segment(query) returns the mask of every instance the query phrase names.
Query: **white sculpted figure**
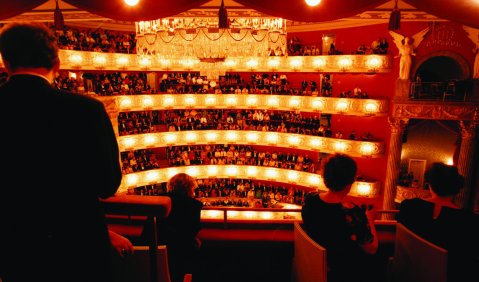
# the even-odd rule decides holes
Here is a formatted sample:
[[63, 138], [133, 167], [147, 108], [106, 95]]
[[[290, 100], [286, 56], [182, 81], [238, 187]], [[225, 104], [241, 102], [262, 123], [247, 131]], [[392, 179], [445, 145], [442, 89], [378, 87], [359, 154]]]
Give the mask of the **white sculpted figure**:
[[424, 38], [426, 34], [429, 30], [429, 27], [417, 33], [411, 37], [404, 36], [393, 31], [389, 31], [389, 32], [393, 38], [393, 40], [399, 51], [399, 55], [395, 57], [400, 57], [400, 64], [399, 79], [403, 79], [408, 80], [410, 75], [410, 71], [412, 63], [412, 56], [415, 56], [414, 50], [416, 49]]
[[472, 50], [475, 54], [475, 58], [473, 72], [473, 78], [475, 79], [479, 79], [479, 29], [472, 28], [467, 26], [463, 26], [463, 28], [466, 32], [468, 36], [475, 45], [474, 49]]

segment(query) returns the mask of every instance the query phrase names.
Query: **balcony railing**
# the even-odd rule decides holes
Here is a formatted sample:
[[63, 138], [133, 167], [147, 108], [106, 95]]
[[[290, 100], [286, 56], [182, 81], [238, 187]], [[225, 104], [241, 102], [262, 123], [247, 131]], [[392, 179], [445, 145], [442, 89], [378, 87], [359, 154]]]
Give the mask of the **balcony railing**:
[[426, 82], [412, 82], [410, 92], [409, 98], [412, 100], [423, 100], [446, 101], [468, 101], [471, 95], [472, 91], [472, 86], [469, 80], [449, 80], [448, 81]]

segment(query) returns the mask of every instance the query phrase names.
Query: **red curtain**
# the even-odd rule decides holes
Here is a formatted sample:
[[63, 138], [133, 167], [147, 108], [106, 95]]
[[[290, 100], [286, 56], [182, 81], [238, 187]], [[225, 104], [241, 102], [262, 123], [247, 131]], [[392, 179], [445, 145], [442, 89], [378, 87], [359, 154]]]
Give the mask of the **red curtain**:
[[441, 18], [446, 19], [479, 29], [479, 2], [475, 0], [462, 0], [458, 1], [444, 0], [402, 0], [405, 2], [417, 8], [418, 9]]
[[[306, 22], [315, 22], [328, 21], [353, 16], [365, 11], [375, 8], [389, 1], [387, 0], [322, 0], [318, 6], [313, 8], [306, 5], [304, 0], [266, 0], [262, 1], [252, 0], [234, 0], [238, 3], [268, 15], [280, 17], [290, 20]], [[116, 20], [127, 21], [149, 20], [173, 16], [194, 8], [198, 8], [209, 1], [205, 0], [140, 0], [140, 4], [135, 7], [130, 7], [124, 4], [124, 0], [110, 0], [106, 1], [96, 0], [61, 0], [79, 8], [98, 15]], [[421, 10], [441, 18], [446, 19], [479, 29], [479, 5], [477, 1], [469, 0], [402, 0], [420, 10]], [[0, 5], [0, 20], [7, 19], [31, 10], [48, 0], [1, 0]]]
[[377, 7], [389, 1], [390, 0], [321, 0], [321, 3], [315, 7], [311, 7], [306, 4], [304, 0], [267, 0], [263, 1], [251, 0], [234, 0], [237, 2], [247, 7], [249, 7], [266, 14], [291, 20], [306, 22], [316, 22], [329, 21], [356, 15], [360, 13]]
[[49, 0], [37, 0], [15, 1], [11, 0], [9, 1], [0, 1], [0, 20], [7, 19], [23, 13], [29, 11], [38, 6], [48, 1]]
[[137, 6], [131, 7], [125, 4], [123, 0], [110, 0], [106, 1], [94, 0], [61, 0], [81, 9], [85, 10], [91, 13], [112, 19], [122, 21], [129, 21], [150, 20], [173, 16], [185, 11], [195, 8], [197, 8], [207, 2], [209, 0], [141, 0]]

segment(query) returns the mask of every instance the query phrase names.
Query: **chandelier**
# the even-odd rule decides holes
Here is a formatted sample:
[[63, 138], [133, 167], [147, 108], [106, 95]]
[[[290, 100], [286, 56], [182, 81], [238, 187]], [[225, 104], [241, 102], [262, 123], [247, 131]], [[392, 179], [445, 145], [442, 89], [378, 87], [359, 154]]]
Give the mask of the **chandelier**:
[[[274, 55], [286, 55], [287, 50], [286, 27], [286, 19], [269, 17], [228, 18], [222, 1], [217, 18], [209, 17], [198, 17], [166, 18], [149, 21], [135, 22], [137, 54], [141, 56], [150, 55], [156, 56], [159, 61], [169, 62], [174, 61], [184, 64], [195, 64], [195, 62], [216, 64], [224, 62], [226, 58], [235, 57], [264, 57]], [[211, 69], [212, 65], [202, 64], [204, 68]]]

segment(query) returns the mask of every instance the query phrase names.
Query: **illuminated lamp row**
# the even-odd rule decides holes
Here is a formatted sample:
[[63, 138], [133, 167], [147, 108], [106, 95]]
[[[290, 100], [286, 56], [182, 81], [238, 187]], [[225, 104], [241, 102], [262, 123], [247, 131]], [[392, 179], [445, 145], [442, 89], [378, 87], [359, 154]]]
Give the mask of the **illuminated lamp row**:
[[[256, 166], [236, 165], [201, 165], [195, 166], [170, 167], [133, 173], [124, 175], [122, 183], [117, 193], [122, 193], [132, 188], [148, 185], [167, 182], [170, 178], [178, 173], [186, 173], [196, 178], [226, 178], [253, 179], [288, 183], [324, 191], [327, 190], [320, 175], [314, 173], [276, 168]], [[374, 196], [379, 194], [379, 182], [355, 182], [351, 190], [350, 195], [357, 196]]]
[[[390, 56], [385, 55], [337, 55], [333, 56], [299, 56], [269, 57], [230, 57], [223, 62], [215, 64], [215, 68], [226, 71], [232, 70], [237, 71], [275, 71], [279, 70], [288, 71], [311, 72], [321, 71], [326, 72], [390, 72], [392, 68]], [[62, 63], [61, 69], [110, 69], [147, 70], [172, 70], [177, 71], [207, 68], [212, 66], [210, 64], [203, 62], [196, 58], [186, 58], [181, 55], [175, 57], [169, 58], [131, 54], [89, 52], [69, 50], [60, 50], [59, 56]]]
[[[289, 204], [281, 203], [283, 207], [279, 209], [265, 209], [264, 211], [256, 210], [233, 210], [229, 207], [224, 209], [220, 209], [211, 207], [203, 207], [201, 214], [201, 220], [224, 221], [226, 216], [227, 221], [230, 222], [246, 220], [251, 221], [262, 221], [266, 220], [271, 221], [279, 221], [281, 222], [302, 220], [301, 213], [301, 206]], [[289, 211], [282, 211], [282, 209], [286, 209]], [[291, 211], [296, 210], [298, 211]]]
[[[387, 100], [343, 98], [304, 96], [274, 95], [260, 95], [212, 94], [197, 95], [193, 94], [163, 94], [161, 95], [151, 95], [115, 96], [118, 111], [123, 112], [128, 111], [172, 109], [191, 109], [195, 108], [200, 109], [258, 109], [281, 110], [293, 111], [298, 110], [305, 112], [314, 112], [362, 116], [383, 116], [388, 114], [388, 104]], [[110, 97], [102, 99], [112, 99]]]
[[378, 142], [353, 140], [324, 137], [289, 133], [239, 130], [196, 130], [194, 131], [183, 131], [151, 133], [123, 136], [118, 137], [119, 148], [122, 152], [127, 151], [158, 147], [209, 144], [250, 144], [291, 148], [315, 151], [326, 153], [345, 153], [352, 156], [363, 157], [382, 157], [384, 153], [384, 142]]

